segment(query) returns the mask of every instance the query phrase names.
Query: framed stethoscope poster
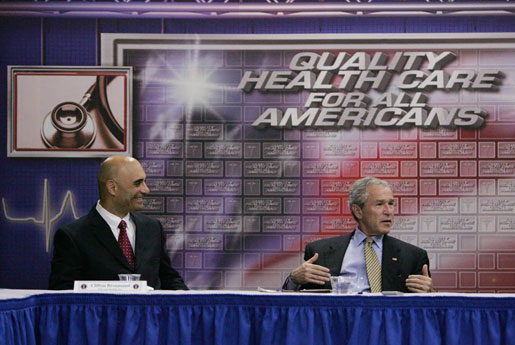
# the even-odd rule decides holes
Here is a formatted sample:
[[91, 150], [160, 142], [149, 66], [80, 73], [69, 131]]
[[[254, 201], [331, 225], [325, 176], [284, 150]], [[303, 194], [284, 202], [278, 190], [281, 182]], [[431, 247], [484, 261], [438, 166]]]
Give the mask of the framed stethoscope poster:
[[132, 154], [132, 67], [76, 67], [48, 66], [8, 66], [8, 89], [8, 157], [105, 157], [115, 154]]

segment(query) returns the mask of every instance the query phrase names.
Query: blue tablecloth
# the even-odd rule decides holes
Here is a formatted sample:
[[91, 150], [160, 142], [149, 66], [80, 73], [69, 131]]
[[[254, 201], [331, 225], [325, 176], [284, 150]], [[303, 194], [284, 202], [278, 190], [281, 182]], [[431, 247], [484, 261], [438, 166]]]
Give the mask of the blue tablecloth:
[[447, 344], [515, 344], [515, 297], [427, 296], [351, 296], [300, 294], [276, 294], [198, 293], [137, 295], [54, 293], [42, 294], [16, 299], [0, 300], [0, 344], [125, 344], [203, 344], [350, 344], [364, 345], [371, 344], [426, 344], [430, 345]]

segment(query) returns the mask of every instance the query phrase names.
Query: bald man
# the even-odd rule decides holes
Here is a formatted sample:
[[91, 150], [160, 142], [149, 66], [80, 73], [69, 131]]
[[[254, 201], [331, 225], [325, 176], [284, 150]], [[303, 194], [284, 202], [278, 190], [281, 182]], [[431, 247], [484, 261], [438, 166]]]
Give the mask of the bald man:
[[178, 272], [171, 267], [170, 260], [165, 249], [165, 240], [160, 222], [145, 215], [135, 212], [143, 209], [143, 199], [150, 191], [146, 184], [146, 175], [140, 163], [135, 158], [124, 156], [113, 156], [106, 159], [101, 165], [98, 175], [98, 186], [100, 199], [87, 215], [57, 230], [54, 237], [54, 248], [49, 285], [49, 289], [73, 289], [74, 280], [118, 280], [118, 274], [136, 273], [141, 275], [141, 280], [146, 280], [148, 285], [156, 289], [184, 290], [188, 289]]

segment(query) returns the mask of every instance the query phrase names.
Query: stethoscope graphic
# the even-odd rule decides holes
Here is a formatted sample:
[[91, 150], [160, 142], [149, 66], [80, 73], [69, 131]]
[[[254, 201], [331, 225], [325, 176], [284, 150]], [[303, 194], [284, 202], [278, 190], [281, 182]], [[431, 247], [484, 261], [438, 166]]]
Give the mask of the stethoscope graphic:
[[116, 76], [97, 76], [95, 83], [89, 87], [79, 103], [70, 101], [60, 103], [54, 107], [52, 111], [45, 116], [41, 129], [41, 137], [44, 143], [47, 147], [60, 149], [67, 148], [88, 148], [93, 144], [97, 135], [97, 129], [93, 118], [90, 112], [96, 108], [103, 122], [111, 134], [121, 143], [123, 143], [124, 137], [124, 131], [115, 118], [110, 108], [107, 96], [107, 86]]

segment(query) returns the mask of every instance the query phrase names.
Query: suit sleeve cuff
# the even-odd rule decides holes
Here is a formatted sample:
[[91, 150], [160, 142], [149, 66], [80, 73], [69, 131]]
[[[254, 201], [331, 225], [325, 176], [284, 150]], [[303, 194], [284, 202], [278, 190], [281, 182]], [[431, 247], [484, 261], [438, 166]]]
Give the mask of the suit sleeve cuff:
[[293, 282], [291, 275], [289, 275], [286, 280], [283, 286], [283, 289], [286, 290], [291, 290], [296, 291], [300, 290], [300, 288], [301, 286]]

